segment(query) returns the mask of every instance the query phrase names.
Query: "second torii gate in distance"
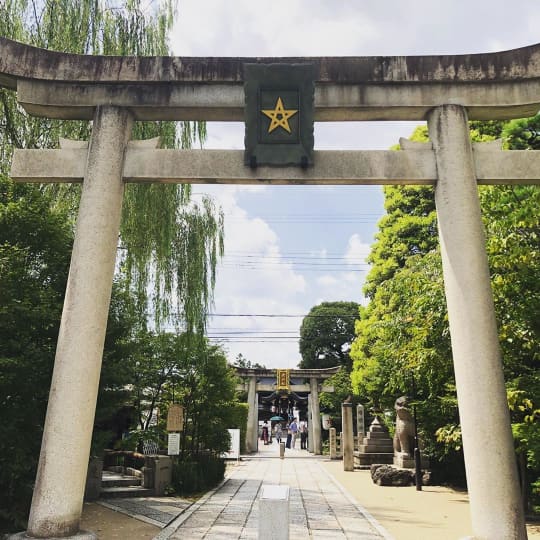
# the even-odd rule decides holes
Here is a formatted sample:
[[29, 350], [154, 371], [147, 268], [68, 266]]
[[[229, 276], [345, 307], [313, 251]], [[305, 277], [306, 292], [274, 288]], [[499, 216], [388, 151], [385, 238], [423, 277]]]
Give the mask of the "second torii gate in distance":
[[[435, 196], [473, 530], [477, 538], [524, 540], [526, 536], [501, 360], [477, 188], [477, 183], [539, 183], [540, 151], [503, 151], [488, 143], [471, 145], [467, 120], [508, 119], [535, 115], [540, 108], [540, 46], [480, 55], [405, 57], [300, 58], [133, 58], [72, 55], [41, 50], [0, 38], [0, 85], [16, 90], [19, 103], [31, 114], [53, 118], [94, 120], [89, 147], [15, 152], [11, 175], [17, 181], [84, 181], [38, 471], [27, 534], [31, 538], [78, 537], [85, 482], [125, 182], [149, 182], [327, 184], [435, 184]], [[309, 61], [315, 67], [314, 121], [379, 120], [428, 120], [430, 144], [402, 144], [403, 152], [314, 152], [312, 168], [245, 168], [242, 152], [159, 150], [128, 145], [133, 120], [244, 120], [243, 67], [245, 63], [296, 63]], [[493, 451], [486, 449], [486, 441], [492, 441]]]
[[[308, 425], [310, 442], [310, 448], [316, 456], [322, 454], [321, 428], [319, 397], [319, 392], [334, 392], [333, 386], [321, 386], [325, 380], [338, 372], [341, 367], [322, 369], [293, 369], [287, 370], [291, 383], [282, 387], [285, 393], [294, 392], [304, 392], [309, 393], [308, 400], [308, 414], [309, 418]], [[242, 368], [235, 368], [237, 375], [245, 380], [244, 384], [238, 385], [238, 390], [247, 391], [248, 415], [246, 439], [246, 451], [251, 452], [257, 451], [258, 423], [258, 412], [259, 392], [274, 392], [280, 388], [277, 380], [277, 372], [286, 370]], [[262, 382], [264, 378], [276, 381], [274, 382]], [[305, 379], [309, 382], [304, 383]]]

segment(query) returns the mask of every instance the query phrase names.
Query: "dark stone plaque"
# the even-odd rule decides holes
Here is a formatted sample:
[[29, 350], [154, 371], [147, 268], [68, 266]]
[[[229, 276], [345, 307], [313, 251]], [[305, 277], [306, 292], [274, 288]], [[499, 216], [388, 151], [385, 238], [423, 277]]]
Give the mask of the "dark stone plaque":
[[314, 69], [312, 64], [244, 64], [245, 110], [245, 164], [254, 167], [261, 165], [283, 166], [296, 165], [307, 167], [313, 163], [313, 112], [314, 90]]

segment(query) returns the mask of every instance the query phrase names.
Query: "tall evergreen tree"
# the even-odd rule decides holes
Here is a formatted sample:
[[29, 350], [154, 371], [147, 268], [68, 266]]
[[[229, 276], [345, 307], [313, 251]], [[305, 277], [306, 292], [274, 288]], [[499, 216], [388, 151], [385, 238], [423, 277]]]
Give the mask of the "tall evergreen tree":
[[302, 359], [299, 364], [300, 369], [319, 369], [343, 365], [349, 373], [352, 366], [349, 353], [354, 334], [354, 323], [358, 316], [359, 305], [354, 302], [324, 302], [313, 307], [303, 320], [300, 330], [299, 348]]

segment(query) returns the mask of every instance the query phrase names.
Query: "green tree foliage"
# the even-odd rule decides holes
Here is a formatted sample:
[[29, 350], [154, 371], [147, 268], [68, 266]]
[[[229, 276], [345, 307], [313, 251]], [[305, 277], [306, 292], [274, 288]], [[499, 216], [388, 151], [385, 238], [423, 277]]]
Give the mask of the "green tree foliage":
[[241, 454], [246, 454], [246, 448], [247, 423], [249, 408], [249, 404], [242, 402], [237, 402], [231, 405], [231, 416], [229, 428], [234, 429], [240, 429], [240, 450]]
[[[190, 201], [190, 185], [127, 185], [124, 200], [121, 229], [122, 259], [127, 284], [136, 290], [140, 314], [149, 308], [157, 323], [170, 318], [189, 328], [203, 329], [215, 279], [215, 266], [223, 250], [223, 217], [208, 197], [197, 204]], [[36, 0], [7, 0], [0, 4], [0, 35], [47, 49], [83, 54], [146, 55], [169, 55], [168, 37], [175, 11], [175, 2], [168, 0], [157, 5], [139, 0], [110, 1], [80, 0], [56, 0], [52, 2], [40, 2]], [[89, 139], [90, 123], [30, 118], [18, 107], [14, 93], [0, 88], [0, 165], [2, 172], [7, 173], [13, 148], [55, 148], [60, 138]], [[160, 136], [163, 147], [187, 147], [205, 136], [204, 123], [145, 122], [136, 124], [133, 135], [137, 140]], [[70, 186], [52, 186], [47, 188], [55, 192], [55, 203], [68, 206], [74, 213], [78, 203], [79, 188]], [[148, 303], [148, 290], [151, 285], [154, 291]]]
[[[386, 213], [379, 222], [379, 231], [375, 236], [375, 242], [372, 246], [367, 261], [372, 265], [366, 280], [364, 290], [367, 297], [372, 298], [378, 285], [387, 280], [392, 278], [395, 273], [404, 266], [408, 258], [417, 255], [423, 255], [437, 248], [438, 242], [435, 207], [433, 193], [433, 187], [403, 186], [384, 186], [385, 201], [384, 205]], [[417, 142], [427, 142], [427, 128], [419, 127], [413, 133], [410, 139]]]
[[205, 341], [183, 358], [178, 375], [179, 379], [179, 402], [183, 404], [185, 409], [185, 417], [184, 430], [181, 436], [181, 453], [180, 458], [192, 458], [209, 451], [219, 453], [229, 450], [229, 438], [227, 430], [231, 426], [235, 416], [235, 410], [233, 406], [235, 402], [236, 377], [233, 369], [228, 366], [225, 353], [220, 347], [210, 344]]
[[132, 386], [132, 396], [136, 414], [138, 431], [145, 431], [149, 429], [153, 418], [160, 404], [168, 383], [175, 385], [179, 360], [186, 355], [186, 339], [171, 333], [154, 333], [143, 330], [134, 339], [136, 345], [133, 349], [133, 354], [129, 360], [130, 379]]
[[325, 382], [325, 386], [333, 386], [334, 392], [321, 392], [320, 397], [320, 409], [332, 417], [334, 425], [338, 430], [341, 425], [342, 409], [342, 404], [347, 400], [356, 405], [358, 401], [357, 396], [353, 395], [350, 373], [344, 366], [334, 375], [328, 378]]
[[16, 186], [0, 175], [0, 407], [3, 413], [0, 428], [0, 523], [7, 521], [22, 526], [31, 497], [46, 405], [66, 280], [72, 239], [71, 230], [66, 224], [65, 213], [50, 209], [50, 201], [34, 187]]
[[313, 307], [303, 320], [300, 330], [299, 348], [302, 359], [299, 364], [300, 369], [316, 369], [332, 367], [339, 365], [345, 366], [348, 372], [352, 368], [349, 353], [351, 344], [354, 337], [354, 323], [359, 315], [359, 305], [354, 302], [324, 302]]
[[241, 354], [240, 352], [235, 359], [233, 365], [236, 367], [250, 369], [266, 369], [266, 366], [257, 362], [252, 363], [252, 362]]
[[[368, 276], [365, 290], [371, 301], [363, 310], [356, 327], [357, 337], [350, 352], [354, 362], [352, 377], [353, 387], [360, 397], [376, 408], [391, 409], [395, 398], [402, 393], [411, 393], [411, 379], [414, 374], [418, 391], [417, 400], [420, 428], [426, 450], [436, 463], [438, 459], [454, 481], [462, 474], [461, 439], [440, 258], [436, 229], [436, 218], [432, 188], [385, 187], [387, 215], [379, 223], [380, 230], [370, 256], [373, 267]], [[510, 395], [520, 395], [520, 405], [514, 406], [512, 416], [517, 451], [526, 457], [530, 473], [537, 462], [536, 415], [525, 415], [519, 406], [535, 410], [534, 397], [538, 395], [539, 327], [538, 223], [539, 189], [535, 186], [487, 186], [480, 189], [480, 197], [487, 238], [486, 244], [491, 272], [496, 311], [500, 324], [500, 334], [505, 374]], [[503, 137], [506, 148], [540, 148], [536, 134], [540, 125], [539, 117], [508, 122], [471, 122], [471, 137], [477, 142]], [[425, 141], [425, 130], [419, 129], [412, 138]]]
[[[234, 371], [227, 363], [225, 354], [221, 348], [209, 344], [206, 340], [190, 334], [158, 333], [141, 331], [135, 339], [136, 346], [132, 347], [132, 356], [125, 359], [125, 367], [129, 372], [132, 399], [137, 423], [130, 439], [134, 450], [138, 441], [144, 439], [163, 439], [168, 405], [173, 402], [180, 403], [184, 408], [184, 427], [181, 437], [181, 450], [180, 459], [196, 459], [199, 454], [209, 452], [218, 454], [228, 449], [228, 429], [237, 416], [235, 395], [236, 381]], [[156, 417], [163, 420], [156, 428], [155, 421]]]
[[[0, 88], [0, 403], [3, 413], [0, 431], [0, 521], [8, 521], [18, 529], [24, 528], [35, 474], [73, 236], [73, 228], [80, 189], [75, 186], [16, 186], [7, 177], [13, 148], [56, 148], [60, 137], [87, 139], [91, 130], [89, 122], [61, 122], [28, 117], [17, 104], [14, 92]], [[199, 205], [191, 204], [189, 187], [167, 186], [127, 186], [123, 214], [120, 263], [126, 278], [118, 279], [113, 289], [96, 419], [99, 426], [107, 426], [106, 420], [125, 400], [128, 369], [125, 360], [134, 357], [132, 336], [147, 322], [140, 317], [145, 310], [149, 282], [156, 286], [150, 304], [158, 322], [172, 311], [178, 314], [174, 319], [187, 327], [201, 328], [211, 296], [215, 264], [222, 250], [222, 217], [206, 199]], [[35, 0], [6, 0], [0, 3], [0, 35], [46, 48], [77, 53], [130, 54], [168, 54], [167, 36], [173, 17], [173, 2], [164, 2], [158, 7], [135, 0], [116, 3], [91, 0], [61, 0], [42, 2]], [[187, 146], [204, 136], [204, 124], [156, 123], [136, 124], [134, 138], [160, 137], [166, 147]], [[138, 294], [137, 303], [133, 302], [132, 290]]]
[[[0, 433], [0, 531], [6, 522], [17, 529], [24, 528], [35, 477], [44, 422], [71, 250], [73, 234], [66, 209], [52, 204], [50, 193], [40, 191], [37, 185], [15, 185], [7, 178], [0, 175], [0, 405], [2, 412]], [[96, 420], [98, 424], [106, 421], [125, 399], [126, 371], [123, 365], [133, 323], [129, 301], [123, 288], [114, 284], [107, 331]]]

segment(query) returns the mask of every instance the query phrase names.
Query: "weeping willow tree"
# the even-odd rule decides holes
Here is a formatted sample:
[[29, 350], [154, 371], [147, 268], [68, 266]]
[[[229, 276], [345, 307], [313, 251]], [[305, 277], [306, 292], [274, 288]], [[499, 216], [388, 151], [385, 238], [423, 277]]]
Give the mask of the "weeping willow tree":
[[[121, 228], [119, 267], [126, 275], [126, 283], [136, 294], [140, 313], [150, 313], [157, 326], [168, 320], [187, 329], [203, 330], [214, 287], [216, 262], [223, 252], [223, 215], [207, 197], [199, 203], [192, 202], [190, 185], [131, 185], [126, 185]], [[4, 0], [0, 2], [0, 35], [45, 49], [82, 54], [129, 55], [169, 55], [168, 35], [174, 20], [176, 2], [172, 0], [157, 2], [138, 0]], [[18, 105], [14, 93], [0, 88], [0, 173], [7, 176], [13, 148], [56, 148], [60, 138], [89, 139], [91, 122], [59, 121], [28, 117]], [[133, 139], [159, 137], [163, 148], [187, 148], [205, 138], [205, 124], [190, 122], [140, 122], [135, 125]], [[50, 186], [40, 188], [54, 191], [55, 204], [70, 207], [74, 221], [81, 187], [68, 185]]]

